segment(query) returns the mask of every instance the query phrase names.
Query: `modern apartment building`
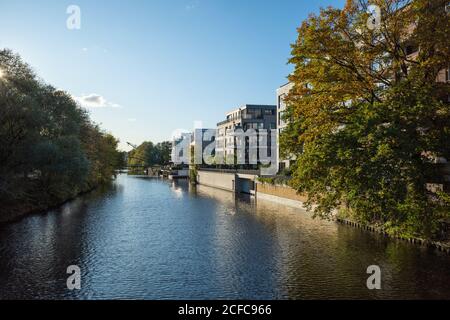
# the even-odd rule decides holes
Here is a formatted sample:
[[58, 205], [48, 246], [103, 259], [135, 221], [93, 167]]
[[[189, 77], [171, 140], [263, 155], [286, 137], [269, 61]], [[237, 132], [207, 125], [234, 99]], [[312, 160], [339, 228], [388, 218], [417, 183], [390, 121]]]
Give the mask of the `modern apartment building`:
[[287, 124], [283, 119], [283, 115], [286, 110], [286, 106], [285, 99], [288, 94], [293, 87], [293, 83], [288, 83], [284, 85], [277, 89], [277, 130], [278, 134], [277, 143], [278, 148], [277, 149], [277, 160], [280, 171], [286, 168], [289, 168], [293, 159], [281, 159], [280, 152], [280, 147], [279, 138], [282, 132], [287, 125]]
[[190, 157], [190, 164], [199, 164], [203, 165], [209, 163], [215, 155], [216, 143], [216, 135], [217, 129], [198, 128], [193, 130], [192, 139], [190, 146], [191, 150]]
[[[236, 156], [236, 150], [237, 142], [234, 133], [235, 130], [241, 129], [245, 132], [250, 129], [261, 130], [269, 130], [277, 128], [277, 117], [276, 112], [277, 106], [273, 105], [254, 105], [246, 104], [228, 113], [225, 120], [217, 124], [216, 151], [216, 155], [222, 155], [225, 160], [229, 159]], [[270, 135], [269, 133], [268, 146], [258, 146], [259, 148], [271, 146]], [[247, 158], [249, 151], [249, 146], [247, 143], [245, 147]], [[268, 153], [270, 154], [270, 147]]]
[[[442, 173], [442, 179], [439, 181], [432, 181], [431, 183], [427, 183], [427, 187], [429, 191], [434, 192], [439, 191], [443, 191], [450, 192], [450, 160], [442, 157], [439, 157], [426, 153], [427, 157], [437, 166], [439, 167]], [[406, 38], [403, 44], [405, 47], [407, 55], [409, 60], [413, 60], [417, 59], [421, 50], [420, 43], [415, 43], [411, 38]], [[450, 61], [446, 68], [440, 70], [436, 77], [436, 82], [445, 83], [450, 83]], [[448, 93], [438, 97], [444, 102], [450, 102], [450, 93], [446, 92]], [[410, 34], [414, 31], [415, 25], [410, 25], [408, 28], [408, 34]], [[447, 15], [450, 13], [448, 4], [445, 8]]]

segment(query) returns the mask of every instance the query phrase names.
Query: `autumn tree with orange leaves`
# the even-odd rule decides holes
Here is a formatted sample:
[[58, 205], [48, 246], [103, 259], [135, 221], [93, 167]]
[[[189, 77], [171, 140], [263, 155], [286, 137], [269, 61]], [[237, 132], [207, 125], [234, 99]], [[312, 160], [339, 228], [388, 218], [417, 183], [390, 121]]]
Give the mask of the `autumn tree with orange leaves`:
[[438, 190], [430, 188], [430, 184], [445, 185], [442, 162], [450, 158], [450, 116], [448, 70], [450, 61], [448, 0], [383, 0], [365, 1], [349, 0], [343, 9], [331, 8], [322, 9], [319, 15], [310, 15], [298, 29], [298, 39], [293, 46], [291, 62], [296, 68], [289, 78], [294, 85], [286, 101], [288, 106], [285, 117], [289, 124], [281, 136], [281, 150], [284, 155], [294, 155], [296, 159], [291, 184], [296, 190], [308, 194], [308, 205], [320, 217], [329, 218], [337, 211], [359, 221], [383, 226], [390, 233], [408, 236], [439, 237], [440, 226], [449, 218], [450, 207], [447, 194]]

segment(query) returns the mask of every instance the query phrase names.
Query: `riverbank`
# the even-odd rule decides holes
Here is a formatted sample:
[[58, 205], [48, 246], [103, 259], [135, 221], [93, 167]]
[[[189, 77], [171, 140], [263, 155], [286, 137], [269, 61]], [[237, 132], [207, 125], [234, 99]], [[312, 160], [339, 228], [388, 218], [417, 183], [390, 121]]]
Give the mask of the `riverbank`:
[[20, 203], [14, 204], [7, 206], [2, 206], [0, 214], [0, 224], [9, 223], [19, 221], [27, 216], [57, 209], [65, 204], [70, 202], [76, 199], [81, 196], [92, 192], [101, 186], [96, 186], [78, 193], [64, 200], [59, 200], [48, 203], [37, 204], [27, 203]]
[[[272, 184], [264, 182], [258, 182], [256, 185], [256, 197], [277, 203], [283, 204], [294, 207], [304, 209], [304, 204], [307, 200], [307, 196], [299, 194], [293, 189], [285, 185]], [[442, 241], [438, 241], [413, 237], [407, 237], [400, 235], [394, 235], [389, 233], [381, 227], [373, 225], [367, 225], [351, 220], [351, 219], [339, 216], [338, 211], [336, 211], [334, 215], [335, 216], [334, 220], [338, 223], [365, 230], [366, 231], [378, 233], [390, 238], [395, 239], [430, 248], [450, 254], [450, 240]]]
[[347, 225], [356, 228], [364, 230], [368, 232], [372, 232], [384, 235], [386, 237], [403, 241], [433, 249], [450, 254], [450, 241], [436, 241], [419, 238], [411, 237], [407, 237], [399, 235], [392, 235], [388, 233], [382, 228], [376, 226], [368, 225], [353, 221], [349, 219], [337, 217], [335, 221], [338, 223]]

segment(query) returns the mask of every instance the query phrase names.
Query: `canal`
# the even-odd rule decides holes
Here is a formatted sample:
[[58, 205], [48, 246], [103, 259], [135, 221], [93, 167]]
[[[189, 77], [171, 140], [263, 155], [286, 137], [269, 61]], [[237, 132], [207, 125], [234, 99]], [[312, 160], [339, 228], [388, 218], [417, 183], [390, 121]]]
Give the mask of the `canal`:
[[[450, 299], [450, 256], [423, 248], [331, 222], [314, 220], [304, 211], [272, 203], [247, 199], [237, 199], [230, 193], [199, 186], [194, 190], [185, 182], [176, 183], [120, 175], [112, 186], [84, 196], [56, 210], [27, 217], [17, 222], [0, 225], [0, 299], [220, 299], [398, 299], [437, 298]], [[370, 264], [380, 266], [382, 273], [382, 290], [369, 291], [366, 286], [367, 268]], [[81, 269], [81, 290], [69, 291], [66, 286], [66, 270], [69, 265], [78, 265]]]

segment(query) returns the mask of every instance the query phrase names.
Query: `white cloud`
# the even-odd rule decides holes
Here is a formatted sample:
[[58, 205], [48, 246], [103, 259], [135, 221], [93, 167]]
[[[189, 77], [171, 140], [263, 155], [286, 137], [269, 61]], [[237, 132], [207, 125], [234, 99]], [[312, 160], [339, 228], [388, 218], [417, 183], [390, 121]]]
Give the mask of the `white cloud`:
[[93, 93], [88, 95], [83, 95], [80, 97], [74, 97], [75, 100], [82, 106], [88, 108], [118, 108], [122, 107], [118, 104], [107, 101], [104, 97], [98, 94]]
[[128, 120], [128, 122], [135, 122], [138, 120], [135, 118], [130, 118], [126, 120]]
[[109, 53], [109, 50], [106, 48], [99, 46], [94, 46], [92, 47], [85, 47], [81, 48], [81, 50], [82, 52], [87, 54], [88, 53]]

